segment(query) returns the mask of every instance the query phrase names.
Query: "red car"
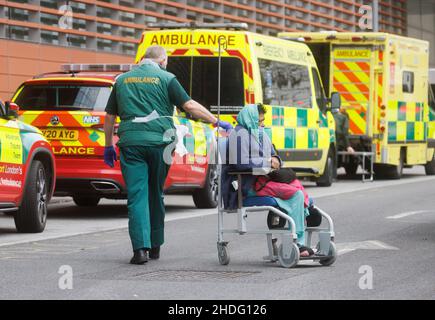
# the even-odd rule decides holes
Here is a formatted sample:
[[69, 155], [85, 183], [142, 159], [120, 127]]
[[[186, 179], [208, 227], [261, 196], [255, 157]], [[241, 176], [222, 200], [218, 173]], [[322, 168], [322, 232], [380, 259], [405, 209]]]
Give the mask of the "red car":
[[0, 100], [0, 211], [13, 214], [16, 227], [19, 232], [42, 232], [45, 228], [47, 216], [47, 205], [53, 193], [55, 185], [55, 162], [53, 153], [50, 145], [38, 129], [34, 127], [17, 120], [17, 105], [9, 103], [3, 104]]
[[[57, 177], [55, 195], [72, 196], [75, 203], [80, 206], [96, 206], [101, 198], [120, 199], [126, 198], [126, 190], [118, 160], [113, 169], [104, 164], [103, 159], [105, 139], [103, 130], [106, 104], [117, 75], [130, 69], [132, 65], [67, 65], [65, 71], [40, 75], [23, 83], [18, 89], [13, 99], [20, 107], [20, 114], [23, 121], [39, 128], [50, 142], [56, 157]], [[217, 206], [216, 167], [209, 164], [210, 147], [215, 140], [213, 131], [208, 125], [188, 119], [181, 114], [174, 115], [174, 125], [183, 127], [186, 133], [182, 139], [184, 152], [175, 152], [174, 157], [175, 164], [171, 166], [165, 185], [165, 193], [192, 193], [194, 202], [198, 208], [212, 208]], [[117, 142], [116, 136], [113, 142]]]

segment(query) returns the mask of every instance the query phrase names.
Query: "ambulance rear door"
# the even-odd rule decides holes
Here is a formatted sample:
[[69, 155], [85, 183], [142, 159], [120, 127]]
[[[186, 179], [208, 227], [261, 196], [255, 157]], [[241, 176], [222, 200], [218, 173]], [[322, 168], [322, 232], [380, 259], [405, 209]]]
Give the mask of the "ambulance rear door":
[[349, 117], [349, 130], [351, 136], [372, 136], [373, 132], [373, 128], [370, 124], [374, 122], [373, 102], [375, 87], [375, 78], [374, 64], [375, 54], [372, 46], [367, 45], [363, 46], [355, 45], [332, 45], [330, 83], [334, 84], [331, 91], [339, 92], [341, 96], [342, 106], [346, 111]]

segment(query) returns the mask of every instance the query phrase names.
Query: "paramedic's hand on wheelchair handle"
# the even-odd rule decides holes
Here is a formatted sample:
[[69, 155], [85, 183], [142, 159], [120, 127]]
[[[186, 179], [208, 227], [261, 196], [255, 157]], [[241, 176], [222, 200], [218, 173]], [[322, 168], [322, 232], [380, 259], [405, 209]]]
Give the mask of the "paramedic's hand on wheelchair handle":
[[109, 167], [113, 168], [114, 166], [114, 161], [117, 161], [117, 157], [115, 149], [113, 146], [109, 146], [104, 148], [104, 161]]
[[227, 131], [232, 130], [233, 128], [233, 126], [228, 122], [220, 120], [218, 120], [215, 124], [215, 126], [219, 127], [226, 130]]

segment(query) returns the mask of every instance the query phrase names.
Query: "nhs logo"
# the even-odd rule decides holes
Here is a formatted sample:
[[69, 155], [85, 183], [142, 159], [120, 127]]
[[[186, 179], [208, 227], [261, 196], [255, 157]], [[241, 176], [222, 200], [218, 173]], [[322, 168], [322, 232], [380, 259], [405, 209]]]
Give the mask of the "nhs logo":
[[86, 124], [99, 124], [100, 122], [100, 117], [98, 116], [84, 116], [83, 119], [83, 123]]

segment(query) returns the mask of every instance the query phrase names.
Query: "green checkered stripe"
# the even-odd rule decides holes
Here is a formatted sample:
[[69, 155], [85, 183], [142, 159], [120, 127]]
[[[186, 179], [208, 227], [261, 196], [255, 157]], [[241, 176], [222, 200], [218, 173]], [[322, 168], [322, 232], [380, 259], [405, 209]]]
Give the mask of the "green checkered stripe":
[[429, 109], [429, 121], [435, 121], [435, 110], [431, 109]]
[[[278, 148], [293, 149], [297, 148], [310, 149], [314, 149], [319, 148], [319, 128], [315, 127], [311, 128], [308, 126], [316, 126], [317, 114], [317, 110], [298, 108], [286, 108], [278, 106], [272, 106], [272, 128], [265, 128], [265, 129], [272, 141], [276, 146]], [[319, 127], [323, 129], [328, 127], [328, 121], [326, 116], [319, 111], [318, 121], [319, 119]], [[296, 142], [296, 138], [300, 139], [298, 144]], [[310, 116], [314, 119], [309, 119]]]
[[[388, 132], [388, 142], [422, 141], [426, 140], [428, 134], [427, 123], [424, 123], [424, 103], [408, 103], [400, 101], [398, 102], [393, 102], [390, 104], [389, 111]], [[418, 126], [422, 128], [423, 136], [417, 136], [417, 132], [416, 127]], [[400, 130], [402, 134], [398, 134]], [[397, 121], [393, 120], [397, 119]]]

